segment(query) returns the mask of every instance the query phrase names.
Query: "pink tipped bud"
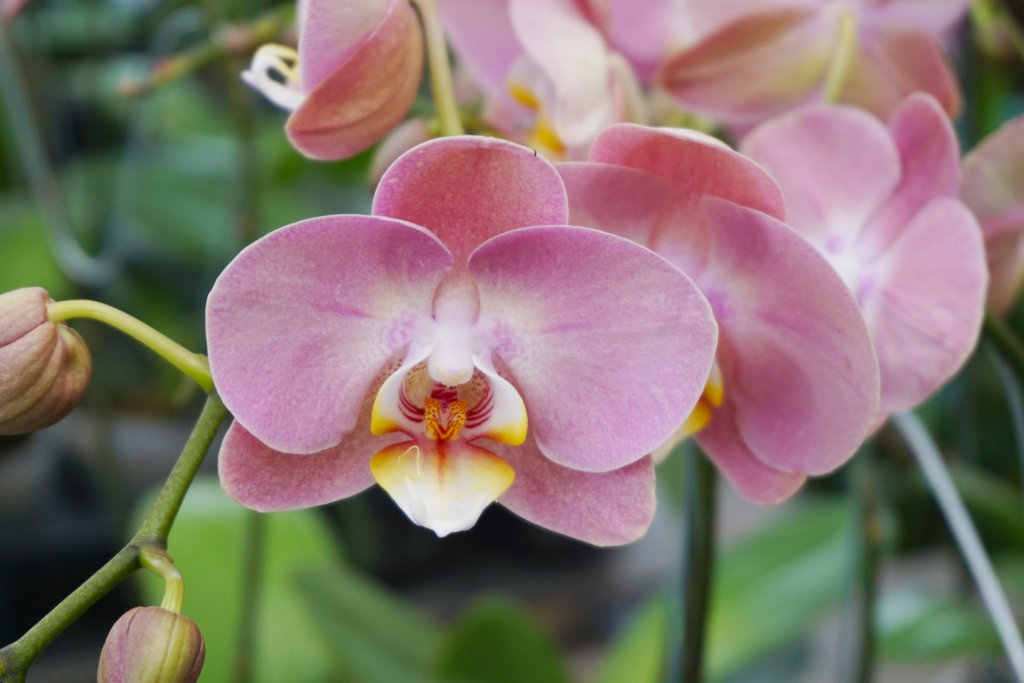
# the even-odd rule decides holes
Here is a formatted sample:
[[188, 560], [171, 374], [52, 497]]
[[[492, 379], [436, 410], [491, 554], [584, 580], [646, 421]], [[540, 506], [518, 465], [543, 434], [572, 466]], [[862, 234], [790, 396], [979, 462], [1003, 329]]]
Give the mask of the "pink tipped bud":
[[0, 435], [20, 434], [37, 430], [57, 422], [75, 407], [87, 388], [91, 372], [91, 359], [87, 348], [80, 336], [66, 325], [49, 321], [47, 306], [50, 301], [48, 294], [41, 288], [24, 288], [0, 294]]
[[205, 646], [201, 633], [193, 621], [175, 612], [158, 607], [135, 607], [126, 613], [116, 622], [108, 635], [101, 654], [97, 677], [98, 683], [194, 683], [198, 678], [205, 659]]

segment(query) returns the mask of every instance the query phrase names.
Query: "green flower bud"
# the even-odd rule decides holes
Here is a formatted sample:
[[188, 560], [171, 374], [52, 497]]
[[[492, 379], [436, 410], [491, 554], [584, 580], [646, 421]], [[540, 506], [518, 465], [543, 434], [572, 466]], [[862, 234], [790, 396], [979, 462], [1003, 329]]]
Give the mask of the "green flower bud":
[[126, 613], [116, 622], [108, 635], [101, 654], [97, 677], [98, 683], [193, 683], [198, 679], [205, 657], [205, 646], [201, 633], [193, 621], [177, 613], [160, 607], [136, 607]]
[[77, 333], [62, 323], [52, 323], [48, 316], [49, 295], [41, 288], [24, 288], [0, 294], [0, 435], [27, 433], [50, 425], [61, 419], [75, 407], [87, 388], [91, 372], [91, 360], [87, 347]]

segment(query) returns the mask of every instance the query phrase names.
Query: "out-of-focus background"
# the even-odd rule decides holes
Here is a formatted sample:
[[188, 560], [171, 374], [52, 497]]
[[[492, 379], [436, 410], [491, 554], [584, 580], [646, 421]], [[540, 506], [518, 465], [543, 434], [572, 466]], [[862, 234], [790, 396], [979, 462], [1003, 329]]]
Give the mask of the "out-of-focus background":
[[[0, 131], [0, 291], [36, 284], [56, 298], [93, 298], [126, 310], [194, 350], [203, 349], [203, 305], [212, 280], [243, 245], [277, 227], [309, 216], [369, 209], [368, 153], [341, 163], [310, 163], [290, 147], [282, 132], [285, 116], [243, 86], [238, 76], [255, 46], [285, 26], [290, 3], [226, 0], [192, 3], [157, 0], [35, 0], [3, 34]], [[665, 641], [679, 635], [668, 605], [678, 598], [684, 451], [661, 466], [658, 518], [647, 539], [622, 549], [598, 550], [537, 529], [495, 506], [472, 531], [442, 540], [408, 522], [379, 489], [315, 510], [258, 517], [226, 498], [216, 482], [214, 449], [186, 501], [169, 547], [186, 579], [185, 613], [197, 621], [208, 642], [203, 682], [249, 680], [265, 683], [460, 681], [467, 683], [654, 682], [665, 660]], [[876, 630], [881, 682], [1009, 682], [1000, 646], [941, 518], [901, 442], [883, 432], [875, 449], [777, 509], [759, 509], [720, 486], [720, 545], [711, 600], [708, 665], [712, 681], [742, 683], [838, 682], [852, 641], [863, 523], [875, 530], [882, 569]], [[65, 421], [32, 437], [0, 438], [0, 642], [11, 642], [118, 550], [182, 447], [200, 405], [196, 388], [161, 361], [112, 330], [84, 321], [74, 323], [93, 352], [95, 373], [84, 403]], [[963, 372], [924, 409], [1012, 599], [1024, 607], [1024, 498], [1021, 493], [1021, 450], [1002, 371], [984, 346]], [[75, 683], [93, 680], [100, 648], [113, 620], [133, 605], [159, 603], [161, 586], [138, 577], [108, 596], [56, 641], [29, 673], [29, 683]], [[995, 62], [978, 54], [966, 30], [954, 52], [966, 94], [961, 131], [965, 148], [1024, 106], [1020, 62]], [[239, 622], [255, 620], [255, 643], [239, 645]], [[244, 579], [254, 554], [262, 570]], [[247, 537], [264, 540], [247, 558]], [[237, 673], [248, 652], [250, 668]]]

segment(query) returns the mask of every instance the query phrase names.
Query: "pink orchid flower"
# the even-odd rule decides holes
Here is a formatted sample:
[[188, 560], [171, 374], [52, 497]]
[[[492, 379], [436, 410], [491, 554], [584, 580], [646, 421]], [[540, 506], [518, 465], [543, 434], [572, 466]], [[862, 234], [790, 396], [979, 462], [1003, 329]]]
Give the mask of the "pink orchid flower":
[[982, 236], [975, 218], [959, 199], [960, 173], [958, 145], [950, 123], [938, 101], [920, 93], [905, 100], [886, 125], [864, 111], [846, 107], [811, 106], [762, 125], [743, 142], [741, 149], [773, 175], [786, 198], [788, 222], [830, 260], [856, 297], [867, 322], [881, 367], [882, 416], [919, 404], [957, 371], [976, 344], [983, 316], [987, 274]]
[[983, 231], [991, 278], [988, 293], [988, 308], [999, 314], [1006, 313], [1017, 300], [1024, 280], [1024, 116], [1018, 116], [987, 137], [964, 158], [961, 197], [977, 218]]
[[287, 137], [300, 152], [314, 159], [340, 159], [350, 157], [378, 141], [398, 124], [408, 112], [419, 88], [423, 63], [422, 35], [415, 13], [407, 0], [299, 0], [297, 12], [298, 50], [274, 44], [264, 45], [255, 53], [250, 68], [242, 74], [243, 79], [277, 105], [292, 112], [286, 125]]
[[680, 105], [734, 126], [754, 125], [804, 104], [824, 99], [828, 82], [836, 102], [856, 105], [884, 118], [889, 116], [907, 96], [919, 90], [932, 94], [950, 114], [959, 107], [959, 95], [954, 74], [947, 63], [939, 40], [965, 13], [970, 0], [738, 0], [730, 3], [719, 0], [688, 0], [689, 29], [702, 39], [666, 62], [660, 80]]
[[556, 531], [599, 545], [626, 543], [644, 533], [654, 511], [654, 473], [648, 453], [676, 430], [698, 401], [713, 360], [717, 331], [707, 302], [688, 278], [654, 253], [625, 239], [568, 224], [567, 194], [556, 170], [531, 150], [509, 142], [479, 137], [454, 137], [426, 142], [399, 158], [379, 182], [371, 216], [329, 216], [302, 221], [276, 231], [242, 251], [218, 279], [209, 297], [207, 323], [211, 368], [219, 392], [236, 419], [221, 449], [219, 467], [223, 487], [242, 504], [263, 511], [318, 505], [350, 496], [378, 482], [412, 520], [442, 535], [471, 527], [483, 509], [495, 499], [520, 516]]
[[876, 418], [879, 392], [878, 368], [867, 330], [853, 297], [824, 258], [783, 222], [783, 197], [772, 179], [755, 164], [710, 136], [679, 129], [655, 129], [622, 123], [605, 130], [594, 143], [589, 162], [559, 164], [569, 194], [571, 223], [604, 229], [651, 247], [693, 278], [711, 304], [720, 330], [716, 367], [703, 398], [682, 435], [696, 432], [697, 441], [739, 492], [758, 503], [777, 503], [792, 495], [809, 475], [822, 475], [836, 468], [854, 454]]

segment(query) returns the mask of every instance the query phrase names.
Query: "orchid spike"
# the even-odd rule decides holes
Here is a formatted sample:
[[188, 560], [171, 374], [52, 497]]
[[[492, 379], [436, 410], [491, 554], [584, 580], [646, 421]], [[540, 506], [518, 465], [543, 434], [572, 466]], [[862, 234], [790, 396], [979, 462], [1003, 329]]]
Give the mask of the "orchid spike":
[[717, 331], [708, 304], [687, 276], [646, 248], [598, 231], [568, 226], [566, 191], [555, 169], [531, 150], [512, 143], [479, 137], [454, 137], [425, 142], [399, 158], [381, 178], [370, 216], [330, 216], [302, 221], [272, 233], [244, 250], [219, 277], [208, 300], [207, 323], [211, 368], [220, 394], [236, 418], [220, 452], [222, 486], [237, 500], [260, 511], [324, 504], [357, 493], [377, 480], [412, 520], [442, 535], [470, 527], [492, 500], [543, 526], [598, 545], [625, 543], [643, 534], [653, 515], [653, 470], [648, 453], [676, 429], [700, 398], [714, 355]]
[[734, 126], [751, 126], [805, 104], [826, 100], [858, 106], [886, 118], [914, 91], [930, 92], [948, 113], [954, 113], [960, 104], [956, 79], [943, 54], [940, 38], [966, 13], [970, 0], [742, 0], [726, 2], [719, 0], [689, 0], [687, 24], [698, 40], [666, 61], [658, 79], [680, 105]]
[[570, 198], [570, 222], [610, 231], [651, 247], [693, 278], [711, 304], [720, 330], [715, 372], [710, 376], [703, 398], [677, 437], [695, 432], [699, 444], [741, 494], [760, 503], [778, 503], [795, 493], [807, 477], [832, 471], [854, 454], [876, 419], [879, 391], [878, 368], [865, 324], [854, 300], [836, 273], [814, 248], [783, 223], [783, 198], [777, 186], [761, 168], [713, 138], [687, 130], [654, 129], [621, 123], [606, 130], [595, 140], [589, 162], [559, 164]]
[[987, 137], [964, 158], [961, 198], [977, 217], [984, 235], [987, 259], [991, 277], [988, 294], [988, 307], [998, 314], [1006, 313], [1016, 302], [1024, 281], [1024, 116], [1018, 116]]
[[864, 111], [846, 107], [812, 106], [765, 124], [743, 141], [742, 150], [774, 176], [786, 198], [788, 222], [828, 258], [854, 294], [865, 317], [880, 364], [882, 416], [917, 405], [935, 391], [960, 368], [976, 344], [982, 322], [987, 281], [984, 246], [976, 219], [959, 199], [960, 165], [956, 137], [941, 105], [925, 93], [909, 97], [890, 118], [888, 127]]
[[242, 78], [274, 104], [292, 112], [286, 125], [287, 137], [300, 152], [314, 159], [340, 159], [352, 156], [380, 140], [400, 122], [409, 111], [419, 86], [423, 64], [423, 48], [421, 31], [414, 11], [407, 0], [299, 0], [297, 14], [298, 50], [278, 45], [266, 45], [258, 49]]

